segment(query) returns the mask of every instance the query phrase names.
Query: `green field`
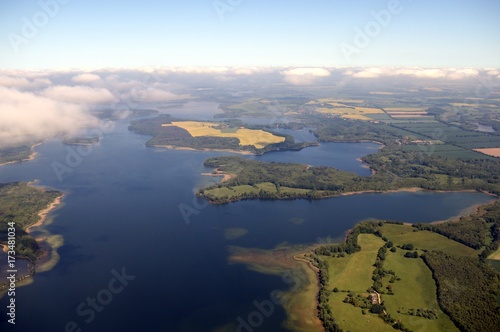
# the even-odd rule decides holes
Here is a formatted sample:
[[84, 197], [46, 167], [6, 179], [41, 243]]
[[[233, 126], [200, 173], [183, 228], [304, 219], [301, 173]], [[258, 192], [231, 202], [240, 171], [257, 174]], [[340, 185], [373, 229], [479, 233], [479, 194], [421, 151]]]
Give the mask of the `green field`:
[[[383, 278], [383, 287], [392, 284], [394, 295], [381, 294], [387, 311], [394, 319], [401, 320], [405, 326], [415, 331], [458, 331], [451, 320], [440, 310], [436, 297], [436, 286], [431, 272], [422, 260], [405, 258], [403, 249], [393, 253], [388, 251], [383, 267], [387, 270], [393, 270], [401, 280], [391, 284], [388, 277]], [[333, 313], [336, 323], [343, 329], [347, 331], [366, 331], [368, 323], [371, 331], [386, 331], [392, 328], [376, 315], [369, 313], [367, 309], [363, 315], [361, 308], [343, 302], [347, 291], [365, 297], [369, 295], [367, 291], [373, 283], [372, 275], [379, 248], [386, 243], [380, 238], [370, 234], [360, 234], [357, 239], [362, 251], [344, 257], [336, 258], [325, 256], [321, 256], [329, 264], [330, 281], [327, 287], [331, 289], [335, 287], [339, 289], [338, 293], [332, 292], [330, 298]], [[388, 238], [396, 244], [409, 242], [417, 244], [424, 244], [427, 236], [429, 239], [427, 248], [443, 248], [454, 242], [440, 235], [429, 232], [412, 232], [412, 227], [401, 225], [385, 224], [381, 229]], [[431, 320], [407, 314], [409, 309], [418, 309], [420, 308], [437, 311], [438, 319]], [[454, 250], [458, 246], [452, 246], [449, 250]]]
[[[469, 328], [493, 326], [500, 318], [495, 307], [495, 300], [491, 295], [500, 294], [499, 276], [478, 258], [483, 248], [477, 251], [437, 233], [417, 229], [411, 225], [396, 222], [366, 221], [355, 226], [350, 232], [343, 243], [325, 245], [315, 249], [312, 258], [319, 270], [320, 289], [319, 298], [320, 317], [327, 328], [336, 325], [346, 331], [366, 331], [368, 323], [371, 330], [379, 331], [405, 328], [412, 331], [458, 331], [461, 323]], [[488, 238], [490, 227], [484, 222], [475, 221], [472, 228], [459, 223], [467, 222], [463, 220], [446, 228], [451, 235], [458, 236], [461, 240], [473, 238], [479, 227], [486, 229], [480, 236]], [[492, 204], [471, 216], [474, 220], [480, 216], [486, 220], [498, 220], [498, 205]], [[463, 315], [470, 312], [475, 318], [482, 314], [486, 317], [484, 322]], [[455, 286], [466, 283], [462, 288]], [[467, 298], [462, 303], [459, 298]], [[334, 327], [327, 331], [336, 331]], [[464, 270], [457, 267], [464, 265]]]
[[[339, 258], [332, 258], [324, 256], [329, 263], [330, 281], [328, 288], [332, 289], [336, 287], [341, 290], [349, 291], [367, 296], [368, 294], [366, 290], [371, 287], [372, 282], [371, 278], [373, 270], [373, 265], [376, 259], [378, 249], [384, 245], [384, 241], [374, 235], [368, 234], [359, 234], [358, 242], [363, 250], [354, 254]], [[335, 320], [341, 328], [347, 331], [366, 331], [368, 325], [370, 331], [387, 331], [388, 327], [377, 315], [371, 314], [362, 315], [361, 309], [341, 301], [347, 296], [345, 292], [331, 293], [330, 301], [334, 317], [339, 317]]]
[[500, 147], [500, 136], [491, 134], [465, 130], [461, 128], [453, 126], [437, 121], [417, 122], [410, 121], [402, 122], [393, 122], [392, 125], [410, 132], [424, 136], [431, 139], [438, 140], [467, 149], [490, 148]]
[[384, 241], [376, 236], [369, 234], [360, 234], [358, 240], [359, 245], [363, 248], [362, 251], [354, 254], [339, 258], [331, 258], [325, 256], [330, 265], [330, 284], [331, 288], [336, 287], [342, 290], [350, 290], [354, 292], [365, 292], [373, 283], [371, 279], [373, 269], [373, 265], [376, 259], [378, 249], [384, 245]]
[[[394, 270], [401, 280], [392, 284], [394, 295], [389, 295], [383, 296], [383, 298], [387, 311], [394, 319], [401, 320], [405, 326], [415, 331], [458, 331], [448, 316], [440, 310], [436, 297], [436, 286], [432, 277], [432, 273], [421, 259], [413, 259], [405, 258], [403, 249], [394, 253], [388, 252], [384, 264], [384, 268], [390, 270]], [[438, 319], [431, 320], [421, 317], [407, 315], [409, 309], [416, 309], [419, 308], [436, 310], [438, 313]], [[383, 283], [386, 286], [390, 283]]]
[[379, 332], [396, 331], [382, 321], [377, 315], [369, 313], [365, 315], [362, 314], [361, 309], [342, 302], [346, 295], [345, 293], [332, 293], [330, 300], [332, 304], [332, 309], [334, 317], [336, 317], [336, 323], [345, 331], [357, 332], [356, 331], [362, 332], [369, 331]]
[[384, 224], [380, 229], [383, 235], [385, 236], [397, 246], [409, 243], [413, 244], [418, 249], [434, 250], [471, 257], [477, 256], [480, 252], [458, 242], [449, 239], [439, 234], [428, 231], [418, 231], [414, 228], [409, 226], [390, 224]]

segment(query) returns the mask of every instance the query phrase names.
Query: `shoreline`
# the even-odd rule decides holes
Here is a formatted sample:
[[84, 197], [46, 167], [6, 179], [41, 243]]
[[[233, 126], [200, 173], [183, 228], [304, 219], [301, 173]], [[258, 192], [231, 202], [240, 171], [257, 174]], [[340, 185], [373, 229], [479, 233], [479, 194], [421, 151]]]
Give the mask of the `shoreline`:
[[209, 176], [218, 177], [222, 177], [221, 182], [221, 183], [227, 181], [236, 177], [236, 174], [224, 173], [201, 173], [202, 176]]
[[3, 166], [11, 164], [21, 163], [23, 162], [35, 160], [38, 155], [38, 151], [37, 153], [34, 149], [39, 146], [43, 144], [45, 142], [41, 142], [35, 144], [30, 147], [31, 152], [29, 156], [27, 158], [19, 160], [16, 160], [0, 164], [0, 167]]
[[171, 145], [151, 145], [151, 147], [158, 148], [164, 148], [183, 151], [202, 151], [207, 152], [211, 151], [220, 152], [228, 152], [240, 154], [245, 155], [258, 155], [248, 151], [241, 150], [227, 149], [210, 149], [208, 148], [198, 149], [187, 147], [179, 147]]
[[44, 209], [38, 213], [39, 219], [35, 224], [29, 226], [25, 231], [29, 234], [32, 232], [32, 228], [38, 227], [44, 224], [47, 218], [50, 213], [58, 208], [62, 203], [62, 201], [66, 194], [62, 193], [61, 195], [57, 197]]
[[[16, 260], [26, 261], [28, 265], [26, 273], [17, 276], [16, 281], [18, 287], [28, 285], [33, 282], [32, 278], [34, 274], [51, 269], [43, 266], [46, 265], [50, 265], [55, 258], [57, 263], [58, 257], [54, 257], [54, 251], [56, 248], [52, 242], [49, 236], [43, 234], [33, 239], [39, 244], [40, 256], [33, 262], [24, 257], [16, 257]], [[44, 209], [38, 213], [39, 218], [36, 223], [27, 227], [24, 231], [28, 234], [32, 233], [34, 228], [41, 226], [46, 222], [48, 215], [62, 205], [62, 201], [66, 194], [64, 193], [57, 197]], [[5, 284], [0, 284], [0, 300], [5, 294], [3, 288]], [[3, 252], [7, 252], [9, 249], [6, 245], [0, 244]], [[37, 266], [42, 266], [41, 270], [37, 272]], [[34, 180], [28, 184], [34, 187]]]
[[262, 249], [234, 247], [230, 246], [228, 262], [231, 264], [244, 264], [250, 269], [262, 274], [266, 274], [288, 276], [283, 280], [290, 288], [283, 291], [281, 305], [285, 311], [286, 315], [284, 326], [288, 327], [291, 331], [324, 331], [323, 325], [319, 319], [317, 310], [318, 302], [317, 295], [319, 291], [319, 283], [314, 280], [319, 280], [317, 272], [309, 266], [304, 264], [307, 260], [300, 257], [304, 251], [308, 252], [314, 250], [316, 245], [294, 246], [277, 247], [273, 249]]
[[[479, 190], [470, 189], [458, 190], [434, 190], [426, 189], [418, 187], [409, 187], [407, 188], [393, 189], [384, 191], [376, 190], [366, 190], [360, 191], [339, 193], [330, 195], [322, 196], [316, 200], [320, 200], [338, 197], [347, 196], [359, 195], [364, 194], [377, 194], [396, 193], [403, 192], [414, 193], [428, 191], [426, 192], [439, 193], [480, 193], [485, 194], [497, 199], [500, 197], [497, 195]], [[206, 199], [210, 204], [218, 205], [241, 201], [247, 199], [238, 199], [230, 200], [223, 202], [214, 202], [210, 200], [205, 197], [202, 198]], [[267, 200], [275, 200], [273, 201], [296, 199], [308, 199], [308, 196], [300, 196], [302, 197], [284, 198], [264, 198]], [[261, 197], [249, 198], [252, 199], [262, 199]], [[218, 176], [223, 175], [223, 173], [219, 174], [215, 174], [214, 176]], [[211, 173], [207, 173], [211, 175]], [[195, 195], [199, 197], [201, 196]]]
[[[63, 193], [54, 199], [45, 209], [41, 210], [38, 214], [39, 218], [36, 223], [27, 227], [24, 231], [28, 234], [33, 232], [32, 228], [35, 228], [43, 225], [47, 218], [50, 212], [51, 212], [58, 208], [62, 204], [62, 200], [67, 194]], [[1, 248], [2, 246], [2, 251], [6, 252], [7, 246], [0, 243]], [[45, 240], [42, 238], [34, 238], [38, 243], [40, 239], [41, 241]], [[40, 252], [42, 257], [45, 254], [42, 249]], [[33, 181], [28, 184], [34, 187]], [[20, 259], [26, 259], [24, 258], [17, 258]]]

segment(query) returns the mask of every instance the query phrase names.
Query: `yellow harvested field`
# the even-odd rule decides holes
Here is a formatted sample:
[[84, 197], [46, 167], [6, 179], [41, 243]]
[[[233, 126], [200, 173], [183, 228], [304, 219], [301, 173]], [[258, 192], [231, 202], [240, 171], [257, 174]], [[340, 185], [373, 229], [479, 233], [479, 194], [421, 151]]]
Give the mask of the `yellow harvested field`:
[[337, 103], [342, 104], [349, 103], [353, 103], [357, 104], [364, 103], [364, 100], [358, 99], [344, 99], [326, 98], [322, 98], [316, 100], [310, 101], [306, 104], [311, 104], [330, 103]]
[[[471, 103], [450, 103], [450, 105], [457, 107], [468, 107], [472, 108], [483, 107], [490, 107], [497, 108], [498, 106], [493, 104], [489, 104]], [[468, 99], [473, 99], [471, 98], [470, 98]]]
[[495, 157], [500, 158], [500, 148], [486, 148], [482, 149], [475, 149], [473, 150], [490, 156], [491, 156]]
[[213, 128], [221, 125], [217, 123], [192, 121], [180, 121], [178, 122], [173, 122], [170, 124], [164, 124], [161, 126], [174, 126], [182, 128], [186, 130], [194, 137], [206, 136], [219, 137], [238, 138], [240, 142], [240, 146], [251, 145], [259, 149], [264, 147], [270, 144], [284, 142], [285, 138], [273, 134], [262, 130], [254, 130], [242, 128], [243, 129], [237, 129], [233, 132], [223, 132], [221, 129]]
[[488, 257], [488, 259], [495, 260], [500, 260], [500, 248], [498, 249]]
[[384, 110], [387, 112], [424, 112], [429, 108], [423, 107], [384, 107]]
[[362, 107], [354, 107], [346, 107], [324, 108], [320, 108], [316, 110], [319, 112], [325, 114], [335, 114], [339, 115], [343, 118], [349, 119], [364, 120], [368, 121], [369, 120], [373, 120], [365, 116], [365, 114], [383, 114], [384, 112], [380, 109], [376, 108]]
[[396, 119], [401, 118], [434, 118], [434, 116], [428, 115], [426, 114], [428, 113], [422, 114], [408, 113], [410, 114], [389, 114], [391, 117]]

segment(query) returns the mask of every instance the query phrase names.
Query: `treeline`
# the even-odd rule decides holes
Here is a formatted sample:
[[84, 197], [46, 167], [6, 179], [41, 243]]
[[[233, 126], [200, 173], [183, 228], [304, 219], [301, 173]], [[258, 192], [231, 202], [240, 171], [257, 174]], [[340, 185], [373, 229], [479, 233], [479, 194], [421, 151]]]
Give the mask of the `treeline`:
[[403, 137], [400, 130], [394, 128], [382, 123], [377, 124], [365, 121], [359, 121], [336, 118], [334, 119], [323, 119], [323, 121], [319, 123], [320, 127], [314, 133], [320, 142], [358, 142], [362, 140], [369, 141], [376, 141], [386, 144], [393, 144], [396, 139]]
[[484, 261], [488, 256], [500, 248], [500, 202], [495, 202], [495, 203], [484, 208], [486, 212], [482, 217], [486, 223], [491, 224], [489, 229], [491, 238], [491, 242], [488, 244], [480, 255], [480, 259]]
[[486, 239], [489, 234], [486, 223], [483, 218], [476, 216], [471, 216], [469, 217], [461, 217], [458, 222], [447, 222], [439, 224], [413, 224], [414, 227], [420, 230], [426, 230], [438, 233], [450, 239], [461, 243], [477, 250], [484, 246]]
[[451, 319], [461, 331], [496, 331], [500, 325], [500, 309], [495, 297], [500, 293], [500, 275], [488, 265], [481, 262], [476, 258], [458, 256], [437, 252], [429, 252], [422, 255], [423, 260], [431, 270], [437, 286], [438, 301], [441, 308]]
[[489, 255], [497, 250], [500, 245], [500, 203], [496, 202], [482, 208], [483, 212], [476, 213], [470, 216], [462, 217], [456, 222], [447, 222], [439, 224], [414, 224], [413, 227], [422, 230], [426, 230], [438, 233], [448, 238], [466, 245], [476, 250], [484, 247], [484, 251], [479, 255], [482, 260], [486, 259]]
[[383, 225], [384, 221], [365, 221], [358, 224], [353, 228], [349, 232], [346, 237], [345, 241], [339, 244], [332, 244], [324, 245], [315, 249], [314, 251], [316, 255], [331, 256], [342, 253], [351, 254], [361, 251], [361, 248], [358, 243], [359, 234], [373, 234], [377, 236], [382, 237], [382, 235], [377, 228]]
[[210, 187], [199, 190], [196, 195], [204, 198], [215, 204], [223, 204], [240, 200], [256, 199], [269, 200], [280, 200], [303, 199], [309, 199], [313, 200], [328, 197], [334, 195], [334, 192], [312, 190], [303, 193], [286, 190], [275, 192], [270, 192], [262, 189], [258, 192], [254, 191], [236, 192], [230, 195], [223, 195], [218, 193], [214, 187]]
[[336, 324], [333, 314], [330, 302], [330, 298], [331, 292], [328, 288], [329, 278], [329, 268], [328, 263], [320, 259], [316, 256], [311, 256], [312, 261], [313, 265], [319, 269], [318, 276], [319, 282], [318, 305], [318, 317], [321, 321], [324, 328], [326, 332], [340, 332], [344, 331]]
[[58, 197], [62, 194], [57, 191], [49, 191], [31, 186], [26, 183], [11, 183], [7, 184], [0, 184], [0, 242], [7, 244], [9, 223], [14, 221], [16, 232], [16, 254], [20, 257], [25, 257], [32, 261], [36, 260], [40, 253], [38, 244], [33, 237], [27, 234], [25, 230], [30, 226], [38, 222], [39, 218], [39, 212], [44, 209]]

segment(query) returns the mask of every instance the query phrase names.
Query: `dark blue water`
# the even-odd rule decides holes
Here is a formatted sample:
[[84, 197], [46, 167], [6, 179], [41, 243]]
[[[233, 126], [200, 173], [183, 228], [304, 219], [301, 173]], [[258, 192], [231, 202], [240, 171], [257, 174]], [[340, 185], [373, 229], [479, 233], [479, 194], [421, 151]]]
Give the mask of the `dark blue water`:
[[[247, 318], [255, 309], [252, 302], [269, 299], [271, 290], [288, 288], [280, 277], [260, 274], [238, 264], [228, 265], [228, 246], [271, 248], [283, 243], [295, 244], [321, 241], [324, 237], [339, 238], [357, 222], [366, 218], [398, 219], [411, 222], [427, 222], [457, 215], [464, 207], [488, 201], [489, 196], [472, 193], [395, 193], [358, 195], [318, 201], [297, 200], [291, 201], [247, 201], [215, 206], [193, 199], [193, 190], [215, 179], [199, 175], [207, 170], [201, 165], [204, 159], [224, 153], [216, 153], [151, 149], [143, 146], [147, 138], [127, 132], [127, 123], [121, 123], [111, 132], [106, 134], [101, 143], [79, 160], [70, 159], [72, 149], [57, 142], [48, 142], [38, 148], [40, 155], [35, 161], [0, 168], [0, 182], [40, 179], [40, 184], [67, 191], [64, 206], [55, 213], [54, 222], [45, 228], [50, 232], [64, 236], [64, 245], [59, 249], [60, 261], [51, 271], [37, 274], [32, 285], [20, 288], [16, 292], [17, 315], [15, 329], [6, 322], [5, 309], [7, 297], [0, 299], [0, 331], [67, 331], [74, 323], [83, 331], [236, 331], [238, 317]], [[325, 164], [345, 153], [345, 145], [330, 144], [318, 147], [329, 153], [324, 161], [315, 150], [296, 152], [296, 162]], [[284, 331], [281, 325], [285, 318], [283, 310], [277, 306], [271, 316], [265, 318], [257, 331]], [[227, 228], [245, 228], [248, 232], [236, 240], [227, 240], [224, 235]], [[121, 284], [114, 281], [122, 270], [136, 278]], [[359, 171], [360, 163], [355, 160], [344, 161], [344, 170]], [[86, 302], [99, 294], [106, 305], [93, 308]], [[52, 166], [58, 163], [68, 166], [60, 181]], [[360, 151], [375, 149], [372, 145], [360, 144]], [[293, 159], [294, 153], [283, 153], [284, 158]], [[277, 152], [262, 159], [279, 157]], [[116, 294], [110, 293], [111, 289], [121, 288]], [[349, 145], [349, 151], [356, 149], [358, 145]]]
[[362, 176], [369, 176], [372, 174], [367, 165], [357, 160], [365, 155], [376, 153], [380, 145], [373, 143], [321, 143], [320, 145], [306, 148], [299, 151], [281, 151], [268, 153], [261, 156], [255, 157], [255, 159], [268, 162], [283, 162], [294, 163], [298, 162], [314, 166], [328, 166], [357, 173]]

